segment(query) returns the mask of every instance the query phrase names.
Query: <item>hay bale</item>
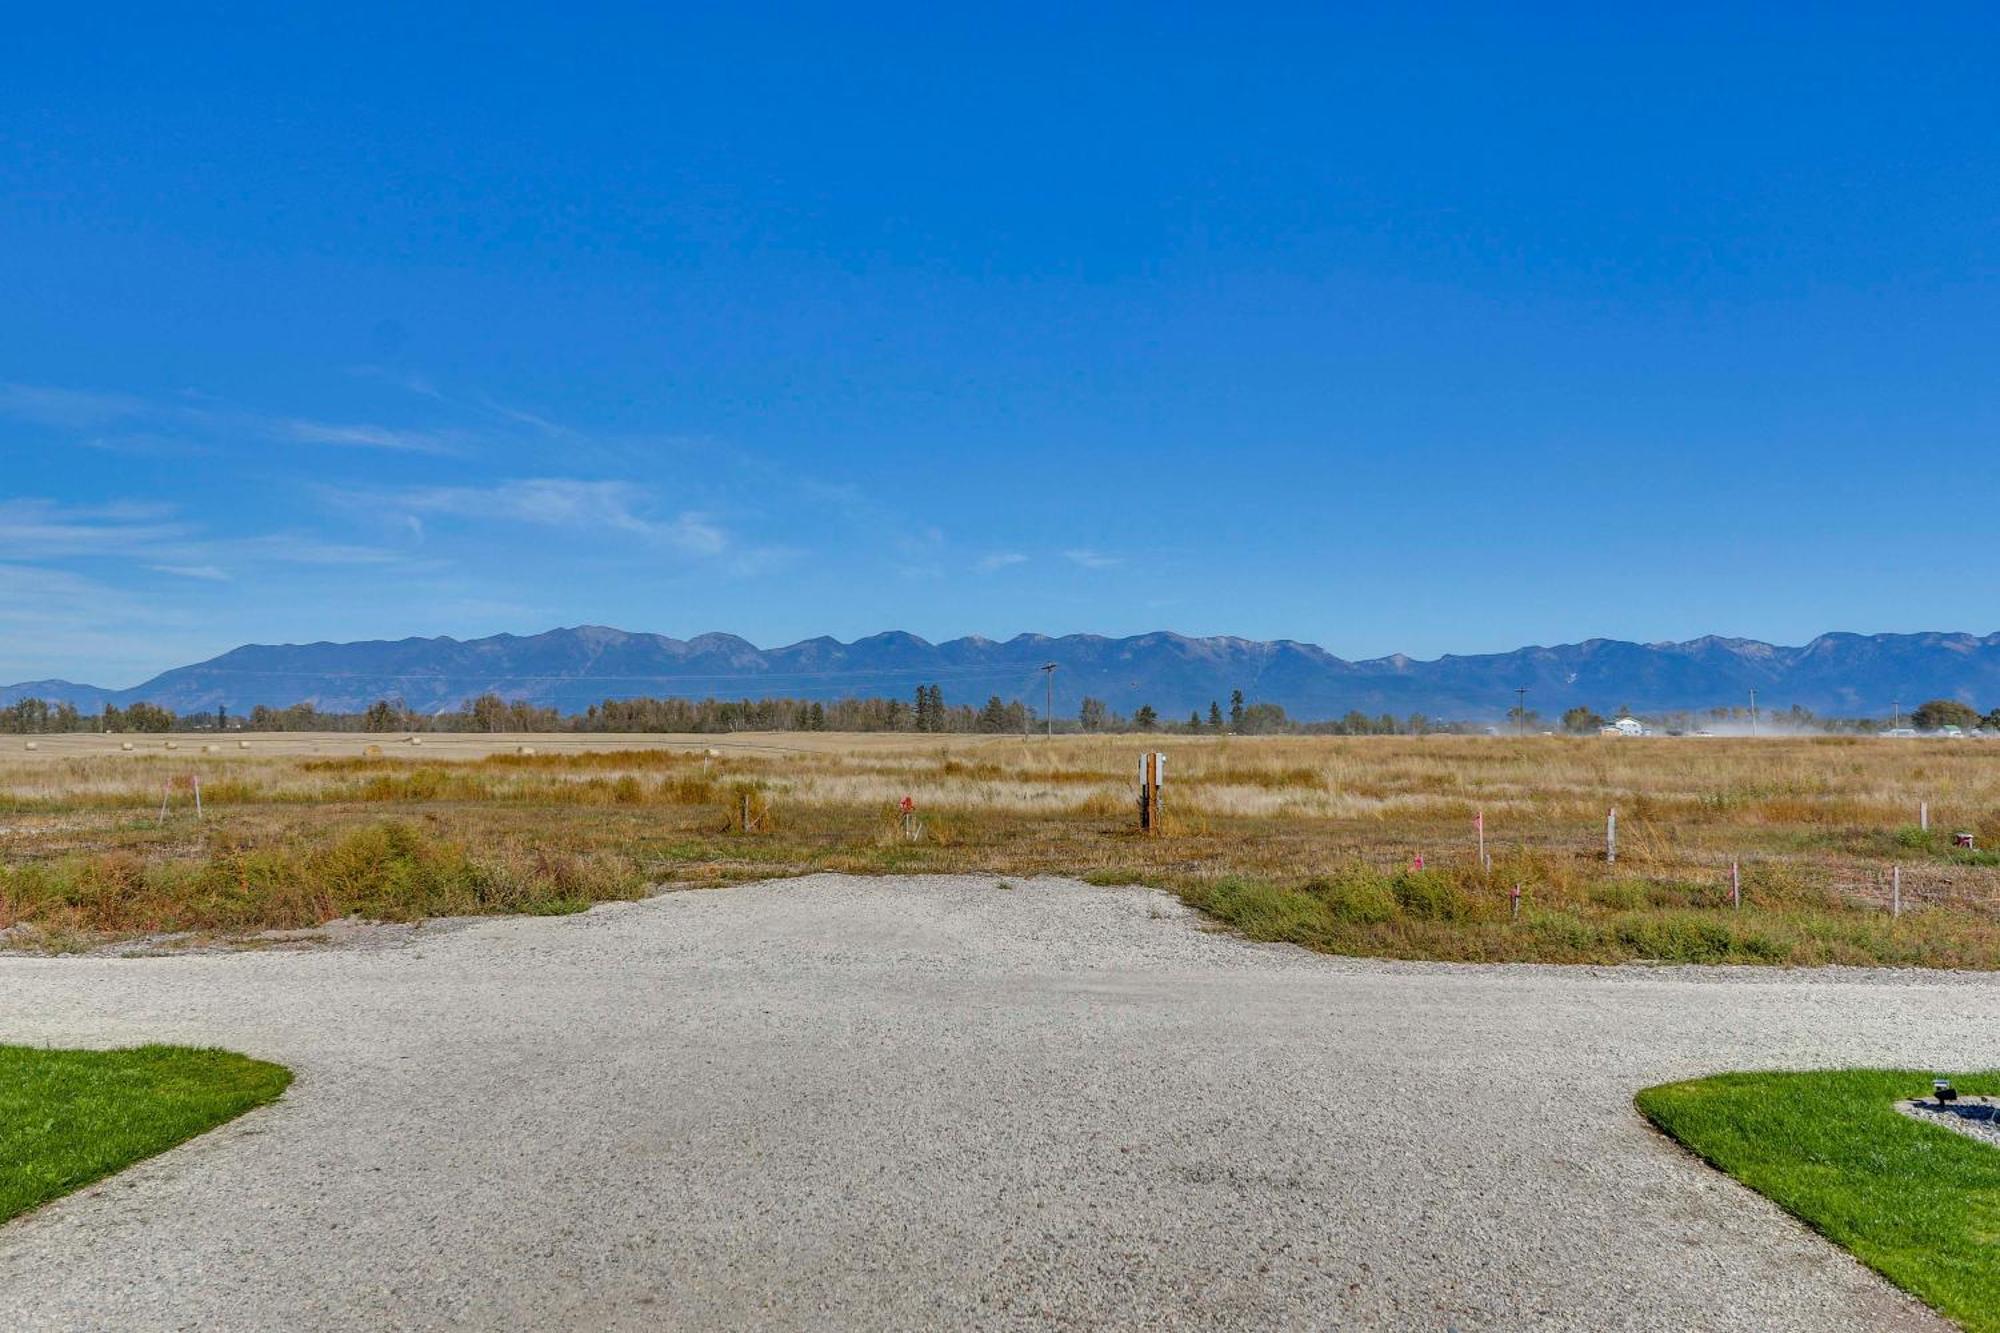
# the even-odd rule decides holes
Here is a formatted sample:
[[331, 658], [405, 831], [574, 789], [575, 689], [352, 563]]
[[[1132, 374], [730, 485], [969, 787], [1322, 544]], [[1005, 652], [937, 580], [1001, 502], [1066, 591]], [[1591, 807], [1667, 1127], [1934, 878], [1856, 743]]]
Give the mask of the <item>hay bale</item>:
[[209, 744], [202, 747], [202, 752], [206, 754], [214, 754], [219, 752], [221, 747], [214, 744]]
[[522, 756], [532, 756], [536, 754], [535, 748], [531, 746], [522, 745], [516, 747], [516, 754]]
[[420, 737], [413, 735], [407, 738], [407, 743], [412, 746], [419, 746], [423, 743]]
[[369, 744], [364, 749], [364, 755], [368, 757], [377, 757], [381, 756], [383, 752], [382, 747], [378, 744]]
[[122, 742], [120, 746], [121, 751], [129, 752], [133, 751], [135, 747], [132, 742]]
[[250, 743], [246, 740], [239, 740], [238, 745], [239, 749], [244, 750], [250, 749]]
[[38, 750], [39, 746], [38, 742], [30, 741], [25, 744], [25, 749], [29, 751], [34, 751]]
[[176, 750], [178, 747], [178, 743], [170, 740], [170, 741], [165, 742], [164, 748], [168, 750]]

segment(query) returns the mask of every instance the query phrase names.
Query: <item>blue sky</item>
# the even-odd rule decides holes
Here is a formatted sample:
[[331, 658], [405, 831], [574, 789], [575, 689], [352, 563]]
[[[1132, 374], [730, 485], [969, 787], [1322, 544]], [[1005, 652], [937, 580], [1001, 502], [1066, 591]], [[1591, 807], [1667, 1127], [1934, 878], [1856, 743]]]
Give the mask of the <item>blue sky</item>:
[[521, 632], [589, 621], [684, 635], [721, 628], [769, 645], [814, 635], [1181, 631], [1314, 640], [1345, 656], [1483, 651], [1587, 637], [1682, 638], [1712, 631], [1796, 642], [1822, 630], [1990, 629], [2000, 527], [1989, 519], [2000, 392], [2000, 98], [1992, 7], [1676, 7], [1437, 7], [1416, 18], [1316, 8], [1010, 7], [953, 19], [929, 7], [374, 7], [15, 14], [0, 86], [0, 682], [54, 674], [116, 686], [243, 642]]

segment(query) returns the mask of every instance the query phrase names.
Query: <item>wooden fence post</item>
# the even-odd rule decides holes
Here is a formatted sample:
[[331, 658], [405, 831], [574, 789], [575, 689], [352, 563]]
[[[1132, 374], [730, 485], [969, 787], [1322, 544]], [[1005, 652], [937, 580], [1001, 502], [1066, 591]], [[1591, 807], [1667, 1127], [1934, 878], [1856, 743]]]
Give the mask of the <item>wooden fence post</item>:
[[1161, 791], [1164, 775], [1164, 752], [1149, 752], [1141, 756], [1139, 771], [1139, 823], [1141, 831], [1149, 834], [1159, 832], [1161, 823]]

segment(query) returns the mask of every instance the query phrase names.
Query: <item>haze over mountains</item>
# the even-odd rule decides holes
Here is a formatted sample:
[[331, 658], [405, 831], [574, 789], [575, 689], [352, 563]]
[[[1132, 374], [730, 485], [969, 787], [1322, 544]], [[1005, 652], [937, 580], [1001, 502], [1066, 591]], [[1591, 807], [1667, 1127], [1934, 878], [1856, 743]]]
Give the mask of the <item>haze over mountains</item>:
[[1798, 648], [1717, 637], [1651, 645], [1605, 639], [1417, 662], [1401, 655], [1350, 662], [1309, 643], [1155, 633], [1126, 637], [1021, 635], [1001, 642], [975, 636], [936, 643], [891, 631], [846, 643], [823, 637], [769, 650], [719, 632], [684, 640], [583, 625], [529, 636], [244, 646], [122, 690], [49, 679], [0, 687], [0, 706], [26, 696], [73, 703], [85, 712], [144, 700], [182, 712], [313, 703], [323, 711], [358, 712], [378, 698], [397, 698], [426, 713], [455, 707], [485, 691], [575, 713], [609, 697], [908, 696], [919, 683], [938, 683], [950, 702], [979, 704], [991, 695], [1042, 703], [1042, 663], [1055, 661], [1055, 708], [1065, 716], [1088, 694], [1125, 713], [1149, 703], [1171, 720], [1242, 689], [1250, 701], [1281, 704], [1293, 717], [1312, 721], [1358, 711], [1472, 720], [1501, 718], [1526, 686], [1528, 707], [1551, 719], [1571, 705], [1656, 712], [1743, 705], [1753, 687], [1765, 709], [1799, 705], [1830, 716], [1885, 715], [1893, 702], [1953, 697], [1983, 709], [2000, 705], [2000, 633], [1825, 634]]

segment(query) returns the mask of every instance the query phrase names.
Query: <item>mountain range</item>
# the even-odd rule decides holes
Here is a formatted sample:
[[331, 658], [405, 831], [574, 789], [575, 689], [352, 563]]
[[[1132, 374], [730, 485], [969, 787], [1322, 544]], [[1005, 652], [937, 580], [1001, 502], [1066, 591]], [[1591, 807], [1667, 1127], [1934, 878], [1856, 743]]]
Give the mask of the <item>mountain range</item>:
[[1020, 635], [1002, 642], [975, 636], [936, 643], [894, 631], [843, 643], [825, 636], [769, 650], [721, 632], [683, 639], [582, 625], [529, 636], [241, 646], [207, 661], [168, 670], [128, 690], [43, 679], [0, 688], [0, 706], [27, 696], [72, 703], [87, 713], [144, 700], [182, 712], [312, 703], [323, 711], [358, 712], [378, 698], [397, 698], [426, 713], [452, 708], [485, 691], [575, 713], [608, 697], [907, 696], [921, 683], [938, 683], [949, 702], [980, 704], [991, 694], [1041, 705], [1044, 663], [1054, 662], [1054, 707], [1065, 716], [1088, 694], [1125, 713], [1147, 703], [1172, 720], [1242, 690], [1249, 701], [1280, 704], [1295, 718], [1314, 721], [1355, 710], [1475, 721], [1503, 717], [1525, 687], [1527, 707], [1551, 718], [1570, 706], [1660, 712], [1744, 705], [1755, 688], [1760, 708], [1804, 707], [1828, 716], [1886, 715], [1893, 703], [1952, 697], [1983, 709], [2000, 705], [2000, 633], [1824, 634], [1797, 648], [1721, 636], [1648, 644], [1605, 639], [1420, 661], [1401, 655], [1350, 662], [1308, 643], [1150, 633], [1129, 637]]

